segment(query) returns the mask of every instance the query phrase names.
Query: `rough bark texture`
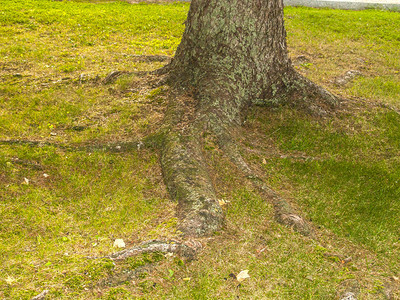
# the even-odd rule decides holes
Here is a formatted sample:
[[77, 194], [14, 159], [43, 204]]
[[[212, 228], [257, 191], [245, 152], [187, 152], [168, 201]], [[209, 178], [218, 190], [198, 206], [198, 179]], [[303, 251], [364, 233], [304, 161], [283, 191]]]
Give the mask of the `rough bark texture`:
[[283, 22], [283, 6], [282, 1], [238, 0], [194, 0], [191, 5], [183, 38], [171, 65], [172, 73], [178, 83], [189, 88], [194, 88], [195, 96], [199, 97], [199, 109], [210, 114], [210, 108], [213, 108], [213, 114], [218, 114], [228, 121], [239, 124], [241, 111], [253, 101], [271, 96], [278, 91], [284, 77], [292, 70], [286, 47], [286, 35]]
[[[313, 111], [321, 112], [313, 108], [334, 105], [336, 99], [328, 92], [304, 78], [293, 69], [288, 55], [283, 16], [283, 0], [192, 0], [183, 38], [171, 63], [162, 70], [168, 74], [169, 81], [176, 93], [171, 99], [165, 122], [165, 136], [161, 160], [165, 181], [171, 196], [178, 201], [181, 221], [180, 229], [186, 236], [203, 236], [211, 234], [222, 227], [223, 214], [217, 200], [213, 184], [210, 179], [202, 151], [202, 134], [206, 131], [214, 135], [220, 146], [230, 158], [233, 163], [249, 177], [253, 176], [250, 169], [242, 158], [232, 138], [234, 128], [240, 126], [250, 104], [297, 102]], [[287, 220], [282, 222], [289, 224], [293, 223], [290, 212], [284, 212]]]
[[196, 256], [197, 251], [203, 246], [198, 242], [190, 241], [190, 240], [183, 243], [178, 242], [174, 241], [165, 241], [153, 240], [151, 241], [145, 242], [138, 246], [133, 247], [113, 254], [107, 257], [113, 260], [123, 260], [130, 257], [145, 253], [152, 253], [156, 252], [165, 253], [174, 253], [187, 260], [193, 260]]

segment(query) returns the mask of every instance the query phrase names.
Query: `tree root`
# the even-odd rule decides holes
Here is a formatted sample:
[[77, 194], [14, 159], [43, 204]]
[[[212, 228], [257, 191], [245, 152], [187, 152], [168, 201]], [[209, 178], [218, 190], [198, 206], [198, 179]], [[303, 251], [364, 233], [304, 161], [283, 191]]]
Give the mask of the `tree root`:
[[188, 261], [196, 259], [198, 253], [203, 247], [202, 243], [196, 240], [189, 239], [183, 242], [173, 241], [152, 240], [144, 242], [137, 246], [132, 247], [106, 256], [96, 257], [86, 257], [89, 259], [110, 259], [116, 261], [124, 260], [130, 257], [136, 256], [141, 254], [158, 252], [168, 254], [166, 253], [171, 253], [175, 254]]
[[168, 62], [172, 59], [170, 56], [162, 55], [131, 55], [130, 57], [134, 60], [140, 62]]
[[165, 183], [172, 198], [178, 200], [178, 214], [181, 221], [178, 228], [185, 236], [190, 237], [208, 236], [221, 229], [223, 221], [223, 212], [220, 206], [204, 160], [200, 142], [201, 133], [190, 119], [190, 102], [187, 98], [179, 100], [179, 97], [170, 101], [166, 115], [164, 133], [164, 140], [161, 152], [161, 164]]
[[301, 217], [301, 216], [291, 204], [263, 182], [244, 160], [237, 147], [237, 145], [232, 142], [232, 140], [225, 137], [224, 142], [221, 146], [225, 153], [231, 161], [231, 162], [235, 164], [238, 169], [243, 172], [248, 179], [267, 199], [271, 199], [274, 207], [275, 214], [275, 218], [277, 222], [292, 228], [301, 234], [315, 239], [315, 231], [311, 224]]
[[263, 183], [261, 185], [255, 184], [259, 189], [267, 194], [272, 196], [275, 213], [275, 218], [277, 222], [292, 228], [303, 235], [315, 239], [315, 231], [311, 224], [302, 217], [300, 215], [289, 202], [278, 195], [278, 194]]
[[111, 83], [113, 82], [123, 75], [128, 75], [132, 74], [132, 72], [124, 71], [113, 71], [110, 73], [103, 79], [102, 84], [106, 85]]
[[126, 259], [126, 258], [146, 253], [152, 253], [156, 252], [165, 253], [174, 253], [188, 261], [195, 259], [198, 252], [202, 247], [201, 243], [193, 240], [189, 240], [183, 243], [178, 242], [174, 241], [168, 241], [152, 240], [142, 243], [141, 245], [129, 248], [102, 258], [108, 258], [115, 261], [122, 260]]
[[179, 208], [178, 215], [180, 216], [181, 222], [178, 228], [186, 236], [207, 236], [220, 229], [222, 224], [223, 214], [216, 197], [214, 189], [208, 174], [200, 148], [195, 140], [196, 136], [192, 137], [184, 136], [177, 134], [169, 133], [165, 140], [162, 152], [161, 162], [164, 174], [164, 179], [171, 196], [178, 201]]
[[86, 152], [95, 151], [120, 152], [129, 152], [133, 150], [139, 150], [143, 148], [149, 148], [153, 147], [155, 142], [150, 139], [142, 141], [138, 141], [110, 143], [102, 143], [82, 145], [69, 145], [53, 142], [44, 141], [26, 140], [13, 139], [11, 140], [0, 140], [0, 145], [24, 145], [32, 147], [44, 147], [46, 146], [58, 148], [67, 151], [88, 151]]
[[[293, 92], [298, 93], [302, 95], [305, 102], [310, 110], [317, 109], [316, 113], [324, 107], [327, 109], [331, 109], [337, 107], [340, 103], [340, 98], [339, 98], [328, 91], [324, 88], [313, 82], [299, 73], [295, 71], [292, 80], [294, 88]], [[317, 107], [321, 107], [318, 110]]]
[[33, 300], [42, 300], [46, 298], [46, 296], [49, 292], [49, 290], [45, 290], [43, 291], [39, 294], [36, 296], [30, 299]]
[[[145, 76], [151, 74], [153, 74], [162, 75], [162, 71], [164, 67], [168, 66], [168, 63], [167, 65], [161, 68], [154, 71], [140, 71], [136, 72], [122, 71], [113, 71], [110, 73], [103, 79], [102, 84], [107, 85], [105, 84], [109, 84], [113, 82], [120, 77], [124, 75], [129, 75], [134, 74], [138, 76]], [[139, 62], [169, 62], [171, 59], [171, 57], [163, 55], [131, 55], [132, 59]]]
[[[265, 184], [245, 162], [232, 138], [231, 130], [239, 125], [234, 122], [239, 119], [235, 112], [229, 116], [229, 109], [224, 106], [227, 100], [223, 97], [224, 93], [220, 91], [218, 100], [209, 102], [216, 107], [208, 107], [210, 104], [195, 103], [192, 97], [185, 97], [172, 95], [164, 122], [164, 141], [161, 152], [161, 163], [165, 183], [172, 198], [178, 200], [178, 214], [181, 221], [179, 229], [186, 236], [207, 236], [220, 229], [223, 223], [223, 213], [217, 199], [213, 184], [209, 176], [209, 172], [204, 159], [201, 140], [203, 132], [207, 131], [214, 135], [220, 147], [230, 159], [238, 168], [266, 198], [271, 199], [275, 209], [275, 217], [278, 222], [288, 226], [306, 236], [314, 237], [314, 230], [310, 224], [299, 215], [291, 204], [280, 196]], [[321, 95], [326, 98], [329, 104], [334, 105], [336, 98], [321, 88], [304, 78], [295, 81], [298, 85], [300, 81], [306, 87], [302, 90], [310, 92], [316, 90], [315, 94]]]
[[316, 116], [323, 117], [327, 115], [341, 103], [342, 99], [334, 95], [324, 88], [313, 82], [293, 69], [291, 69], [281, 78], [279, 83], [270, 85], [270, 88], [265, 91], [265, 97], [261, 99], [256, 99], [252, 101], [253, 104], [258, 105], [278, 105], [287, 104], [298, 108]]
[[156, 253], [171, 254], [175, 254], [185, 261], [189, 262], [196, 259], [198, 253], [204, 247], [199, 241], [193, 240], [187, 240], [184, 242], [173, 241], [151, 240], [141, 243], [141, 244], [112, 254], [107, 256], [99, 257], [86, 257], [89, 259], [108, 259], [113, 260], [115, 268], [112, 273], [106, 278], [98, 283], [98, 285], [111, 287], [120, 285], [138, 278], [143, 274], [152, 272], [155, 269], [156, 261], [147, 263], [133, 268], [131, 267], [126, 268], [123, 261], [131, 257], [138, 256], [138, 255]]

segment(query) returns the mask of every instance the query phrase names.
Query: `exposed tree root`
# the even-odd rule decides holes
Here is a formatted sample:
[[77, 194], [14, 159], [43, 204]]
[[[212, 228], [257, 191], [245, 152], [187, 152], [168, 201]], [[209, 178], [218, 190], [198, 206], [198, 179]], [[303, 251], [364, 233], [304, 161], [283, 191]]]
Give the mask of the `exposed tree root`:
[[141, 62], [168, 62], [172, 59], [171, 58], [170, 56], [162, 55], [133, 55], [129, 57], [132, 57], [134, 61], [135, 60]]
[[[110, 73], [102, 80], [102, 84], [106, 85], [115, 82], [119, 77], [123, 76], [134, 75], [140, 77], [144, 77], [150, 75], [156, 75], [160, 76], [166, 73], [159, 71], [163, 69], [163, 68], [152, 71], [137, 71], [133, 72], [125, 71], [113, 71]], [[150, 85], [154, 87], [160, 86], [166, 84], [166, 81], [162, 77], [155, 80], [151, 82], [149, 82]]]
[[185, 261], [189, 262], [196, 259], [198, 253], [203, 247], [201, 242], [194, 240], [187, 240], [184, 242], [170, 240], [166, 241], [160, 240], [151, 240], [142, 243], [139, 245], [131, 247], [107, 256], [99, 257], [86, 257], [89, 259], [109, 259], [115, 262], [114, 264], [115, 268], [112, 273], [110, 273], [108, 277], [98, 282], [98, 286], [107, 286], [109, 287], [121, 285], [135, 280], [141, 277], [141, 275], [153, 272], [156, 267], [158, 260], [151, 262], [151, 261], [133, 268], [124, 266], [124, 261], [129, 258], [145, 254], [150, 254], [155, 253], [158, 257], [158, 254], [173, 255], [173, 254], [178, 256]]
[[292, 67], [281, 79], [278, 84], [272, 84], [270, 88], [265, 91], [265, 97], [261, 99], [255, 99], [251, 102], [256, 105], [278, 105], [287, 104], [303, 110], [313, 115], [322, 117], [327, 115], [341, 103], [342, 99], [334, 95], [324, 88], [313, 82], [296, 71]]
[[311, 224], [301, 217], [301, 214], [297, 212], [291, 204], [263, 182], [244, 160], [238, 149], [236, 144], [235, 144], [229, 139], [228, 143], [226, 137], [224, 142], [221, 146], [227, 156], [248, 179], [264, 196], [267, 199], [272, 200], [275, 212], [275, 218], [277, 222], [292, 228], [296, 231], [306, 236], [313, 238], [315, 238], [315, 231]]
[[132, 72], [124, 71], [114, 71], [110, 73], [103, 79], [102, 83], [105, 84], [103, 85], [109, 84], [113, 82], [117, 79], [123, 75], [127, 75], [132, 74]]
[[277, 222], [292, 228], [296, 231], [304, 235], [312, 238], [316, 237], [314, 228], [309, 222], [305, 220], [297, 210], [286, 200], [257, 178], [252, 180], [254, 185], [260, 189], [264, 194], [272, 198], [273, 203], [275, 212], [275, 218]]
[[126, 75], [147, 76], [146, 75], [153, 73], [150, 71], [138, 71], [134, 72], [124, 71], [113, 71], [107, 75], [102, 81], [102, 84], [106, 85], [114, 82], [120, 77]]
[[[152, 73], [156, 75], [163, 74], [167, 83], [171, 85], [174, 92], [171, 97], [164, 122], [164, 141], [161, 151], [161, 162], [165, 183], [172, 199], [178, 200], [178, 214], [181, 221], [179, 228], [185, 236], [207, 236], [220, 229], [223, 223], [223, 213], [216, 197], [216, 193], [207, 168], [202, 151], [202, 137], [205, 131], [211, 133], [216, 139], [220, 147], [230, 159], [252, 182], [267, 198], [272, 200], [275, 208], [277, 221], [293, 228], [297, 231], [308, 236], [314, 236], [312, 226], [300, 216], [289, 202], [285, 200], [263, 183], [261, 179], [255, 174], [243, 159], [236, 145], [232, 139], [232, 132], [240, 126], [240, 121], [251, 103], [240, 96], [240, 89], [225, 82], [229, 78], [202, 78], [193, 92], [195, 96], [190, 95], [191, 85], [178, 73], [174, 62]], [[321, 87], [310, 81], [298, 73], [292, 68], [288, 68], [286, 74], [272, 80], [277, 84], [265, 84], [265, 91], [260, 93], [261, 97], [274, 100], [259, 100], [257, 104], [277, 102], [275, 104], [289, 103], [320, 116], [324, 115], [339, 103], [339, 99]]]
[[103, 258], [108, 258], [114, 260], [123, 260], [127, 258], [145, 253], [152, 253], [156, 252], [167, 253], [172, 253], [176, 254], [185, 259], [189, 261], [195, 259], [198, 251], [202, 248], [202, 244], [200, 242], [189, 240], [183, 243], [178, 242], [174, 241], [167, 241], [153, 240], [145, 242], [138, 246], [132, 247], [113, 254]]
[[172, 198], [178, 200], [178, 212], [181, 222], [179, 228], [185, 236], [207, 236], [220, 229], [223, 223], [223, 214], [216, 197], [215, 191], [207, 170], [202, 151], [201, 137], [204, 130], [210, 131], [216, 138], [220, 147], [229, 158], [238, 168], [266, 198], [271, 200], [275, 209], [275, 217], [278, 222], [290, 227], [302, 234], [311, 237], [315, 236], [313, 227], [295, 210], [293, 206], [265, 184], [245, 162], [227, 130], [222, 119], [218, 122], [203, 118], [200, 122], [196, 117], [196, 113], [189, 111], [194, 107], [187, 104], [191, 101], [186, 98], [179, 97], [171, 100], [165, 121], [166, 127], [161, 157], [164, 179]]
[[178, 214], [181, 221], [178, 229], [186, 236], [190, 236], [197, 237], [210, 235], [221, 228], [223, 220], [223, 212], [218, 202], [214, 188], [210, 178], [208, 172], [201, 149], [201, 133], [190, 119], [192, 117], [190, 111], [191, 107], [190, 102], [187, 98], [183, 99], [179, 97], [170, 102], [165, 121], [166, 126], [164, 129], [164, 141], [161, 151], [161, 164], [165, 183], [172, 198], [178, 201]]
[[33, 300], [42, 300], [46, 298], [46, 296], [49, 292], [49, 290], [45, 290], [43, 291], [39, 294], [36, 296], [30, 299]]
[[[138, 76], [146, 76], [146, 75], [154, 73], [155, 74], [162, 75], [162, 74], [161, 70], [164, 68], [162, 68], [155, 71], [141, 71], [137, 72], [121, 71], [113, 71], [106, 76], [101, 83], [105, 84], [109, 84], [113, 82], [120, 77], [124, 75], [129, 75], [134, 74]], [[171, 59], [171, 57], [163, 55], [131, 55], [132, 59], [139, 62], [169, 62]]]
[[142, 141], [123, 142], [109, 143], [102, 143], [82, 145], [69, 145], [58, 143], [45, 141], [25, 140], [14, 139], [10, 140], [0, 140], [0, 145], [24, 145], [32, 147], [42, 147], [46, 146], [55, 147], [67, 151], [96, 151], [119, 152], [126, 152], [134, 150], [139, 150], [143, 148], [149, 148], [153, 146], [155, 142], [150, 139]]
[[158, 252], [163, 253], [172, 253], [177, 255], [183, 258], [188, 261], [190, 261], [196, 258], [197, 254], [203, 247], [202, 243], [198, 241], [189, 239], [184, 242], [172, 241], [152, 240], [144, 242], [137, 246], [132, 247], [112, 254], [107, 256], [97, 257], [86, 257], [92, 259], [102, 259], [107, 258], [116, 261], [120, 260], [124, 260], [130, 257], [136, 256], [141, 254]]
[[293, 76], [292, 74], [293, 90], [296, 93], [301, 93], [305, 102], [306, 106], [312, 111], [314, 110], [318, 112], [325, 108], [327, 110], [331, 110], [339, 105], [341, 99], [331, 93], [324, 88], [313, 82], [299, 73], [295, 71]]

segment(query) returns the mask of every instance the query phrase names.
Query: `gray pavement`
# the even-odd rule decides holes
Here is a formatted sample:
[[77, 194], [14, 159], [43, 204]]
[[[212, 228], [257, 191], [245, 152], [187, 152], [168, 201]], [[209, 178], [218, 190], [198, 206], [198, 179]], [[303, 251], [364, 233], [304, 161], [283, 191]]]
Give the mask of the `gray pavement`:
[[[313, 7], [317, 8], [322, 7], [339, 9], [356, 10], [368, 9], [372, 8], [386, 10], [396, 11], [400, 12], [400, 0], [283, 0], [285, 6], [300, 6]], [[189, 2], [192, 0], [179, 0], [178, 1]]]
[[330, 8], [343, 9], [358, 10], [371, 8], [382, 9], [387, 10], [400, 11], [400, 0], [284, 0], [285, 6], [296, 6], [319, 7], [326, 7]]
[[[319, 7], [324, 7], [342, 9], [347, 9], [358, 10], [371, 8], [398, 11], [400, 12], [400, 0], [283, 0], [284, 6], [296, 6]], [[177, 1], [190, 2], [190, 0], [179, 0]]]

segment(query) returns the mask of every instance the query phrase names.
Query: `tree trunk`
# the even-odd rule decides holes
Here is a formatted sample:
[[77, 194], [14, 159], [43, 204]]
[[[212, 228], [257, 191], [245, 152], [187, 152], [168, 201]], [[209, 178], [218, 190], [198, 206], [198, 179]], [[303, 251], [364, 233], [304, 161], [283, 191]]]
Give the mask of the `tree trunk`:
[[189, 88], [194, 88], [196, 97], [200, 100], [200, 108], [208, 111], [208, 107], [213, 107], [221, 114], [230, 121], [239, 124], [241, 112], [253, 101], [260, 99], [272, 98], [282, 85], [283, 78], [288, 77], [292, 70], [286, 44], [286, 34], [283, 21], [283, 5], [281, 0], [262, 1], [258, 0], [194, 0], [191, 5], [186, 25], [186, 29], [171, 66], [175, 81]]
[[318, 107], [318, 112], [324, 111], [329, 105], [335, 104], [336, 98], [329, 93], [298, 74], [293, 68], [288, 54], [284, 24], [282, 0], [192, 0], [183, 37], [173, 60], [166, 68], [170, 84], [175, 88], [176, 93], [170, 104], [166, 119], [165, 140], [161, 158], [165, 181], [171, 196], [179, 201], [179, 214], [182, 222], [180, 228], [185, 235], [200, 236], [208, 235], [221, 228], [223, 217], [222, 211], [217, 201], [214, 187], [208, 175], [208, 168], [203, 156], [201, 138], [204, 131], [211, 132], [233, 163], [249, 177], [254, 177], [250, 169], [242, 158], [232, 138], [234, 128], [240, 125], [250, 105], [268, 103], [297, 103], [313, 111]]

